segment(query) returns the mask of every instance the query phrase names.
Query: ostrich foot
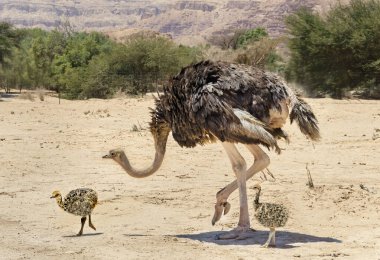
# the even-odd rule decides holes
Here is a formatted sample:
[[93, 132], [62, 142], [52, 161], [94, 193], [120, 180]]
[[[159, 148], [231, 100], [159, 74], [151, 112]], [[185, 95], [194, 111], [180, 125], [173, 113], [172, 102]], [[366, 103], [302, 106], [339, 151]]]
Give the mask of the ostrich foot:
[[223, 213], [225, 216], [229, 211], [231, 207], [231, 204], [225, 201], [226, 202], [217, 202], [215, 206], [215, 210], [214, 215], [212, 221], [212, 225], [215, 225], [216, 222], [219, 221]]
[[270, 231], [268, 238], [265, 244], [264, 244], [260, 247], [267, 248], [271, 246], [275, 247], [275, 229], [273, 228], [271, 228]]
[[96, 230], [95, 226], [91, 223], [90, 222], [89, 227], [90, 227], [94, 230]]
[[238, 226], [238, 227], [234, 229], [223, 234], [217, 236], [216, 239], [219, 240], [226, 240], [230, 239], [243, 240], [248, 238], [252, 236], [253, 235], [249, 234], [256, 230], [249, 228], [251, 227], [242, 227]]
[[276, 247], [276, 245], [272, 243], [266, 243], [262, 245], [261, 248]]

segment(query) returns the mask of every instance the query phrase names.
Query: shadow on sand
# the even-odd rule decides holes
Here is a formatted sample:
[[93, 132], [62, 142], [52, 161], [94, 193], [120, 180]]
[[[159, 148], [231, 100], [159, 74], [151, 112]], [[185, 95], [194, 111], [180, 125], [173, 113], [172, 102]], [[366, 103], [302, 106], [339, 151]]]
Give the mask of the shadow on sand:
[[[176, 235], [175, 237], [179, 238], [183, 238], [195, 240], [202, 242], [206, 242], [221, 245], [261, 245], [265, 243], [268, 238], [269, 231], [253, 231], [249, 234], [247, 239], [243, 240], [218, 240], [217, 236], [227, 232], [221, 231], [216, 232], [207, 232], [196, 234], [186, 234]], [[326, 237], [321, 237], [299, 233], [286, 231], [276, 231], [276, 247], [285, 249], [297, 247], [297, 245], [291, 245], [298, 243], [314, 243], [318, 242], [335, 243], [341, 243], [342, 241], [334, 238]]]
[[104, 234], [100, 232], [99, 232], [97, 233], [87, 233], [80, 235], [82, 236], [72, 235], [71, 235], [62, 236], [68, 238], [74, 237], [72, 238], [78, 238], [88, 236], [95, 236]]
[[152, 235], [138, 234], [124, 234], [124, 236], [129, 237], [151, 237]]
[[14, 98], [18, 96], [19, 94], [20, 93], [11, 92], [9, 93], [0, 93], [0, 98]]

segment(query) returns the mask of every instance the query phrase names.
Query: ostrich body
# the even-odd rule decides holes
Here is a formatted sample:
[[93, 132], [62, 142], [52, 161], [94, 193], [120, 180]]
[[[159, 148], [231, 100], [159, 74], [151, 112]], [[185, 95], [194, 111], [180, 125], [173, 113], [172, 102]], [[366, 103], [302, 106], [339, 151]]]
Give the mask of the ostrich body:
[[98, 198], [97, 194], [94, 190], [86, 188], [81, 188], [70, 191], [62, 202], [62, 194], [58, 191], [54, 191], [51, 197], [56, 199], [58, 205], [65, 211], [75, 215], [82, 216], [81, 221], [81, 228], [77, 236], [81, 236], [83, 232], [83, 228], [86, 221], [86, 217], [89, 216], [89, 225], [92, 229], [97, 230], [94, 226], [91, 221], [91, 215], [92, 211], [97, 204]]
[[254, 189], [256, 192], [254, 203], [255, 214], [254, 215], [258, 222], [262, 225], [266, 227], [270, 228], [270, 231], [268, 239], [262, 247], [267, 247], [272, 244], [275, 247], [275, 228], [279, 227], [283, 227], [286, 223], [288, 219], [289, 213], [286, 207], [280, 204], [268, 203], [260, 203], [259, 200], [261, 189], [260, 185], [254, 185]]
[[[181, 147], [195, 147], [220, 140], [231, 162], [236, 179], [218, 192], [216, 196], [215, 212], [212, 221], [213, 225], [225, 214], [229, 211], [230, 205], [227, 201], [228, 197], [234, 190], [239, 189], [240, 212], [238, 227], [225, 235], [219, 236], [219, 239], [244, 238], [244, 233], [250, 230], [250, 224], [247, 201], [246, 180], [266, 168], [269, 164], [269, 157], [258, 145], [263, 145], [280, 153], [276, 138], [288, 138], [281, 128], [289, 116], [291, 121], [295, 120], [299, 125], [301, 132], [313, 140], [318, 140], [320, 136], [316, 118], [308, 105], [296, 96], [288, 86], [273, 74], [254, 67], [223, 62], [203, 61], [196, 64], [183, 68], [179, 74], [172, 78], [169, 85], [164, 88], [164, 93], [155, 101], [155, 108], [151, 112], [150, 130], [154, 139], [156, 153], [153, 163], [145, 169], [138, 170], [131, 165], [124, 152], [120, 150], [112, 150], [102, 158], [111, 158], [121, 165], [127, 173], [133, 177], [142, 178], [149, 176], [159, 169], [164, 157], [168, 135], [171, 131], [174, 139]], [[244, 159], [236, 148], [235, 143], [244, 143], [255, 159], [253, 165], [248, 169]]]

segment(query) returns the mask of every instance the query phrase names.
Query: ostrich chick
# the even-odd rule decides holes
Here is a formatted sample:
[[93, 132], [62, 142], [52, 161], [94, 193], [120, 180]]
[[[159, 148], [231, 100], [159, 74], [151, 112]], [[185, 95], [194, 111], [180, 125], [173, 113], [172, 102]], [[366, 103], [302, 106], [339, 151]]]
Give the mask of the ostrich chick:
[[51, 198], [55, 198], [58, 204], [63, 210], [75, 215], [82, 216], [81, 221], [81, 228], [77, 236], [81, 236], [83, 232], [83, 228], [86, 221], [87, 214], [89, 218], [89, 225], [92, 229], [97, 230], [94, 226], [91, 221], [91, 213], [97, 203], [98, 199], [97, 193], [93, 190], [88, 188], [81, 188], [70, 191], [62, 202], [62, 197], [60, 191], [53, 191]]
[[260, 203], [259, 198], [261, 191], [261, 186], [257, 184], [254, 187], [256, 194], [254, 202], [255, 213], [254, 215], [258, 222], [264, 226], [270, 228], [270, 231], [268, 239], [262, 247], [267, 247], [271, 245], [275, 246], [275, 228], [279, 227], [283, 227], [286, 223], [288, 219], [289, 212], [284, 206], [280, 204], [268, 203]]

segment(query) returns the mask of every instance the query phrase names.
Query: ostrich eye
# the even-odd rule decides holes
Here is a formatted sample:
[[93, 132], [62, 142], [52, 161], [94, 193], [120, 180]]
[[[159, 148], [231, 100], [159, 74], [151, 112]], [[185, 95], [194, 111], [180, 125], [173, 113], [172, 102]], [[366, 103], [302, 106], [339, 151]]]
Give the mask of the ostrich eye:
[[111, 152], [111, 156], [115, 156], [115, 153], [113, 152]]

